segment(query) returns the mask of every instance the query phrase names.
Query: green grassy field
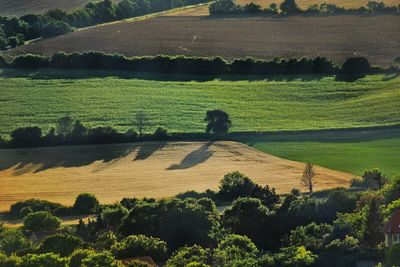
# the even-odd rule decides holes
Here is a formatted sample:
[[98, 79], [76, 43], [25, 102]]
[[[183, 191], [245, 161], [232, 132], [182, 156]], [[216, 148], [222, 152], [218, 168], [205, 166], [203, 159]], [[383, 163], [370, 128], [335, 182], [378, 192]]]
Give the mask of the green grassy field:
[[338, 132], [330, 132], [306, 134], [295, 133], [288, 135], [253, 137], [239, 140], [259, 150], [281, 157], [293, 160], [312, 163], [333, 169], [340, 170], [355, 174], [360, 176], [367, 169], [379, 168], [386, 176], [393, 177], [400, 174], [400, 128], [390, 128], [386, 129], [373, 129], [366, 131], [358, 131], [346, 130]]
[[[203, 132], [205, 127], [203, 119], [206, 111], [212, 109], [223, 109], [229, 113], [233, 122], [232, 131], [266, 131], [341, 128], [392, 125], [400, 123], [400, 78], [385, 80], [383, 76], [370, 76], [352, 83], [336, 82], [333, 77], [320, 78], [314, 77], [305, 77], [301, 78], [291, 76], [275, 77], [271, 80], [236, 81], [236, 77], [225, 77], [221, 80], [199, 81], [179, 81], [162, 81], [166, 77], [172, 76], [143, 77], [131, 76], [127, 73], [118, 73], [119, 77], [109, 77], [107, 73], [100, 73], [91, 72], [84, 75], [78, 71], [42, 71], [36, 72], [0, 71], [0, 133], [6, 135], [16, 127], [37, 125], [45, 129], [53, 125], [60, 116], [70, 115], [89, 126], [108, 125], [116, 127], [120, 130], [126, 130], [131, 127], [134, 113], [141, 108], [149, 115], [151, 124], [148, 131], [153, 131], [158, 126], [163, 126], [171, 132]], [[75, 78], [61, 78], [66, 76]]]

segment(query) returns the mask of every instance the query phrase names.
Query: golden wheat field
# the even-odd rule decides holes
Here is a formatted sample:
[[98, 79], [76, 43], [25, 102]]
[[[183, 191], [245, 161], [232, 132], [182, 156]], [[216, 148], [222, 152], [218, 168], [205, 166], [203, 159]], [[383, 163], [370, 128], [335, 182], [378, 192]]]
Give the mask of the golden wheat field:
[[[190, 190], [203, 191], [207, 189], [218, 190], [218, 182], [227, 173], [234, 171], [239, 171], [247, 175], [257, 183], [275, 187], [279, 193], [287, 193], [293, 188], [300, 188], [300, 180], [305, 163], [291, 161], [270, 155], [236, 142], [160, 142], [90, 146], [50, 147], [43, 148], [0, 150], [0, 158], [5, 159], [0, 162], [0, 210], [7, 210], [12, 203], [23, 199], [36, 198], [49, 200], [66, 204], [72, 204], [76, 196], [82, 192], [89, 192], [95, 194], [102, 203], [112, 203], [126, 197], [169, 197]], [[316, 191], [340, 186], [348, 186], [349, 182], [354, 175], [324, 168], [316, 167], [317, 176]]]

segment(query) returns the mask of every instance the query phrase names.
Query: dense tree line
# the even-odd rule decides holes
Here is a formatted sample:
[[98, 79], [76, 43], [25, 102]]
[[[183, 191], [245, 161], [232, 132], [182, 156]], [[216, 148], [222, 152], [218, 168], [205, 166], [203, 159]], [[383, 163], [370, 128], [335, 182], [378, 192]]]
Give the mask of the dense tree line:
[[177, 56], [164, 56], [128, 57], [118, 54], [105, 54], [100, 52], [70, 53], [60, 52], [55, 54], [50, 58], [43, 55], [26, 54], [15, 57], [12, 62], [7, 62], [0, 57], [0, 63], [3, 67], [24, 68], [53, 68], [76, 69], [95, 69], [118, 70], [127, 70], [137, 72], [166, 73], [184, 74], [205, 75], [259, 75], [292, 74], [342, 75], [355, 74], [362, 76], [367, 74], [380, 73], [387, 71], [396, 71], [396, 67], [385, 69], [381, 67], [372, 67], [366, 57], [349, 57], [341, 67], [337, 66], [329, 59], [322, 57], [317, 57], [313, 59], [307, 58], [275, 58], [271, 60], [262, 60], [251, 58], [236, 59], [232, 61], [227, 61], [219, 57], [199, 57]]
[[396, 6], [386, 6], [384, 2], [369, 1], [365, 7], [362, 7], [350, 9], [339, 7], [331, 3], [313, 4], [304, 10], [300, 9], [294, 0], [285, 0], [279, 5], [273, 3], [268, 7], [263, 9], [261, 6], [252, 2], [244, 5], [237, 5], [234, 0], [217, 0], [210, 5], [209, 10], [211, 15], [225, 15], [246, 14], [281, 15], [285, 16], [292, 15], [338, 15], [342, 14], [354, 15], [377, 14], [400, 14], [400, 5]]
[[34, 14], [25, 15], [19, 18], [15, 17], [0, 17], [0, 50], [11, 48], [21, 45], [26, 41], [38, 38], [46, 38], [64, 34], [71, 32], [78, 28], [139, 16], [151, 13], [158, 12], [189, 5], [193, 5], [207, 2], [208, 0], [126, 0], [116, 3], [111, 0], [104, 0], [100, 2], [90, 2], [83, 8], [69, 13], [59, 10], [50, 10], [42, 15], [32, 15]]
[[[230, 173], [223, 177], [218, 191], [195, 192], [179, 194], [176, 198], [164, 199], [146, 199], [126, 198], [112, 205], [100, 205], [95, 196], [88, 194], [79, 195], [72, 207], [65, 207], [59, 204], [37, 200], [28, 200], [13, 204], [8, 214], [15, 214], [23, 218], [23, 227], [19, 229], [0, 228], [0, 266], [24, 267], [67, 266], [87, 267], [91, 266], [114, 267], [130, 266], [143, 267], [152, 266], [136, 260], [125, 265], [119, 260], [149, 256], [155, 261], [169, 267], [202, 266], [272, 267], [291, 266], [356, 266], [357, 261], [368, 260], [381, 262], [381, 266], [395, 267], [400, 261], [400, 245], [395, 245], [388, 249], [383, 246], [382, 226], [386, 218], [400, 209], [400, 177], [387, 179], [377, 170], [364, 172], [362, 179], [353, 182], [357, 190], [337, 189], [305, 195], [295, 188], [290, 194], [278, 196], [273, 188], [258, 186], [249, 178], [238, 172]], [[95, 219], [72, 226], [61, 226], [57, 214], [60, 207], [71, 210], [71, 214], [96, 214]], [[52, 231], [47, 237], [38, 243], [31, 243], [26, 236], [39, 231]], [[222, 212], [218, 212], [217, 206], [229, 206]]]
[[[92, 127], [92, 128], [84, 126], [79, 120], [74, 120], [69, 116], [59, 118], [55, 127], [51, 127], [45, 134], [42, 129], [36, 126], [21, 127], [14, 130], [10, 133], [10, 140], [7, 141], [0, 137], [0, 147], [10, 147], [14, 148], [25, 147], [53, 146], [66, 145], [97, 144], [105, 144], [114, 143], [133, 142], [149, 140], [167, 140], [171, 137], [168, 133], [167, 130], [161, 127], [157, 127], [153, 133], [139, 136], [135, 129], [132, 126], [127, 132], [122, 133], [111, 127], [107, 126]], [[146, 123], [146, 127], [149, 127], [147, 120]]]

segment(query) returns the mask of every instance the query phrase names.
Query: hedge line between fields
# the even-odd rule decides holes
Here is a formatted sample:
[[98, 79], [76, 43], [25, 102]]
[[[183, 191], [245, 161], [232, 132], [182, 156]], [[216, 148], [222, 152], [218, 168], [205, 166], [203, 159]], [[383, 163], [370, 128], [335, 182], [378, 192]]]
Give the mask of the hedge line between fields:
[[[323, 57], [309, 58], [277, 58], [270, 60], [262, 60], [251, 58], [243, 58], [230, 61], [225, 60], [219, 57], [198, 57], [176, 56], [165, 56], [127, 57], [120, 54], [105, 54], [101, 52], [92, 51], [83, 53], [70, 53], [60, 52], [56, 53], [50, 58], [44, 55], [26, 54], [15, 57], [11, 62], [7, 62], [5, 59], [0, 57], [0, 66], [8, 68], [22, 68], [26, 69], [45, 68], [74, 69], [119, 70], [125, 70], [137, 72], [164, 73], [206, 75], [252, 75], [297, 74], [340, 75], [344, 75], [344, 79], [352, 80], [368, 74], [382, 73], [398, 71], [398, 67], [392, 66], [388, 68], [378, 67], [373, 67], [365, 57], [352, 57], [347, 59], [342, 66], [335, 65], [332, 60]], [[400, 57], [395, 60], [395, 62], [400, 61]]]
[[344, 15], [383, 15], [387, 14], [396, 15], [400, 15], [400, 5], [394, 6], [386, 6], [384, 2], [372, 1], [368, 1], [367, 5], [357, 8], [344, 8], [331, 3], [313, 4], [306, 9], [301, 9], [294, 0], [284, 0], [279, 5], [275, 3], [270, 4], [268, 8], [263, 8], [259, 5], [253, 2], [242, 5], [236, 4], [234, 0], [216, 0], [209, 7], [210, 16], [221, 15], [255, 15], [278, 16], [289, 16], [296, 15], [317, 16]]

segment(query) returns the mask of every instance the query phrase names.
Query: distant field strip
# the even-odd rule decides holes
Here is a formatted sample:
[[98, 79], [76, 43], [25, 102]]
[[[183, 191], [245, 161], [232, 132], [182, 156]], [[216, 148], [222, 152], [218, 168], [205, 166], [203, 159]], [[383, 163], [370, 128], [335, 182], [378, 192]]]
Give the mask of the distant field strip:
[[[322, 56], [333, 59], [337, 64], [342, 64], [346, 58], [356, 55], [368, 57], [372, 64], [390, 65], [399, 54], [400, 48], [400, 16], [391, 15], [379, 16], [343, 16], [309, 17], [297, 16], [281, 18], [251, 17], [208, 17], [196, 16], [196, 9], [189, 8], [183, 11], [176, 11], [177, 16], [161, 16], [139, 21], [123, 21], [90, 28], [65, 35], [47, 39], [25, 45], [3, 52], [5, 56], [10, 57], [23, 53], [44, 53], [50, 55], [56, 52], [63, 51], [68, 52], [97, 50], [109, 53], [119, 53], [129, 56], [157, 55], [162, 54], [175, 55], [220, 56], [229, 59], [249, 56], [266, 59], [278, 57], [313, 57]], [[201, 7], [203, 13], [205, 6]]]
[[[337, 5], [338, 7], [355, 8], [359, 7], [366, 6], [368, 2], [368, 0], [327, 0], [329, 1], [323, 0], [296, 0], [296, 2], [299, 6], [300, 8], [305, 9], [309, 7], [310, 5], [317, 4], [328, 3]], [[236, 0], [235, 2], [243, 5], [248, 3], [253, 2], [265, 8], [265, 7], [269, 7], [270, 4], [275, 3], [279, 6], [279, 4], [283, 1], [269, 0]], [[389, 6], [396, 6], [400, 4], [400, 0], [385, 0], [384, 3]]]
[[[223, 109], [229, 113], [233, 122], [232, 131], [270, 131], [362, 127], [400, 124], [400, 77], [385, 81], [383, 76], [379, 75], [367, 77], [352, 83], [335, 81], [334, 77], [316, 77], [276, 76], [267, 81], [234, 81], [228, 80], [242, 77], [226, 77], [221, 80], [199, 81], [162, 81], [112, 77], [67, 79], [59, 78], [52, 78], [52, 75], [65, 77], [80, 74], [86, 75], [84, 71], [46, 71], [18, 72], [2, 70], [0, 74], [0, 134], [7, 135], [17, 127], [36, 125], [41, 127], [45, 130], [54, 125], [61, 116], [70, 115], [80, 120], [87, 126], [112, 126], [124, 132], [134, 126], [132, 122], [135, 112], [141, 109], [150, 117], [150, 125], [146, 131], [153, 132], [157, 126], [163, 126], [171, 132], [204, 132], [205, 126], [204, 121], [205, 111], [213, 109]], [[174, 78], [173, 74], [163, 76], [152, 76], [152, 79]], [[11, 78], [13, 73], [17, 76], [28, 76], [20, 78]], [[88, 76], [97, 72], [86, 72]], [[108, 75], [117, 75], [122, 73], [111, 73]]]
[[[4, 150], [0, 150], [0, 186], [1, 190], [0, 199], [0, 210], [7, 210], [10, 204], [20, 200], [31, 198], [45, 199], [71, 205], [76, 197], [80, 192], [90, 192], [95, 194], [99, 199], [101, 203], [112, 203], [126, 197], [169, 197], [190, 190], [203, 191], [207, 189], [217, 190], [219, 181], [228, 172], [239, 171], [249, 176], [256, 182], [263, 185], [267, 184], [276, 188], [279, 193], [287, 193], [293, 188], [300, 188], [300, 180], [305, 163], [285, 160], [269, 155], [235, 142], [174, 142], [170, 143], [162, 142], [150, 143], [63, 147]], [[349, 181], [354, 175], [324, 168], [317, 167], [317, 190], [349, 185]]]
[[66, 11], [72, 11], [84, 7], [87, 3], [92, 2], [99, 2], [99, 0], [0, 0], [0, 16], [22, 16], [28, 14], [40, 14], [44, 13], [49, 10], [56, 9], [60, 9]]

